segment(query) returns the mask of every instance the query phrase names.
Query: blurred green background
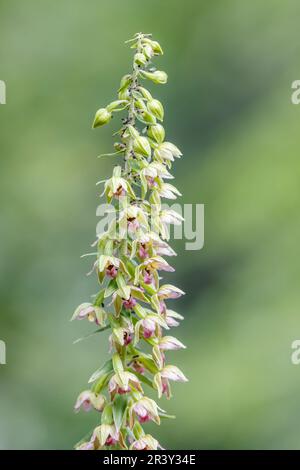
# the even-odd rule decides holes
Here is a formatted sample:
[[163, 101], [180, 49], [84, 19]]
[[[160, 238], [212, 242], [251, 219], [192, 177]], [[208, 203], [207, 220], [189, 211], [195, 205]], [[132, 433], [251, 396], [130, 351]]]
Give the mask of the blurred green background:
[[95, 110], [113, 99], [121, 76], [129, 70], [132, 52], [123, 42], [138, 31], [151, 32], [164, 48], [166, 54], [156, 62], [157, 67], [167, 71], [170, 83], [165, 87], [153, 86], [153, 93], [165, 104], [167, 137], [183, 150], [185, 157], [174, 165], [176, 184], [183, 194], [182, 203], [205, 203], [205, 247], [200, 251], [185, 251], [183, 240], [173, 244], [179, 255], [175, 260], [176, 273], [167, 278], [188, 293], [177, 302], [176, 309], [185, 315], [184, 326], [173, 333], [189, 346], [186, 351], [170, 353], [170, 361], [179, 365], [190, 379], [189, 384], [173, 386], [174, 399], [161, 405], [176, 416], [178, 420], [165, 422], [160, 428], [148, 427], [168, 449], [300, 448], [300, 366], [291, 365], [291, 342], [300, 337], [299, 286], [300, 108], [291, 104], [291, 82], [300, 78], [299, 2], [295, 0], [247, 0], [156, 0], [148, 1], [52, 0], [0, 0], [0, 78], [7, 83], [7, 105], [0, 106], [1, 302], [0, 337], [7, 343], [7, 365], [0, 367], [0, 448], [60, 449], [72, 447], [96, 422], [96, 414], [73, 414], [73, 403], [92, 372], [100, 366], [107, 354], [107, 335], [74, 345], [73, 340], [91, 330], [87, 323], [68, 323], [75, 307], [95, 292], [95, 281], [85, 277], [91, 261], [79, 259], [95, 238], [96, 207], [99, 202], [95, 182], [111, 173], [113, 162], [108, 159], [97, 160], [97, 155], [111, 150], [111, 135], [118, 125], [116, 121], [103, 130], [91, 131], [91, 124]]

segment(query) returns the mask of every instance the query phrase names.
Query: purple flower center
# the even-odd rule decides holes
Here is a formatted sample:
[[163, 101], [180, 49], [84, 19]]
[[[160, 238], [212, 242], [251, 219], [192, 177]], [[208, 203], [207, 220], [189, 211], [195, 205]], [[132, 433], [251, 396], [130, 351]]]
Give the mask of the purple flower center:
[[131, 296], [128, 300], [124, 300], [123, 303], [124, 307], [129, 310], [133, 308], [136, 304], [136, 300], [132, 297]]

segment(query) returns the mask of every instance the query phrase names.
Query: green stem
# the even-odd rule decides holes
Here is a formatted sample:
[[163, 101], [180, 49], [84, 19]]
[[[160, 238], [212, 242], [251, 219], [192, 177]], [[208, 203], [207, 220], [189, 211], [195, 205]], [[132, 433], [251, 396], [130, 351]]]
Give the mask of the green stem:
[[[132, 79], [130, 95], [130, 102], [128, 112], [128, 125], [135, 126], [135, 99], [133, 94], [133, 90], [137, 89], [137, 81], [140, 71], [140, 69], [136, 63], [134, 63], [133, 66]], [[131, 136], [128, 141], [126, 150], [125, 155], [125, 175], [128, 171], [127, 162], [130, 157], [131, 153], [133, 149], [133, 139]], [[142, 44], [141, 40], [143, 35], [139, 35], [137, 39], [137, 46], [136, 51], [141, 53], [142, 48]]]

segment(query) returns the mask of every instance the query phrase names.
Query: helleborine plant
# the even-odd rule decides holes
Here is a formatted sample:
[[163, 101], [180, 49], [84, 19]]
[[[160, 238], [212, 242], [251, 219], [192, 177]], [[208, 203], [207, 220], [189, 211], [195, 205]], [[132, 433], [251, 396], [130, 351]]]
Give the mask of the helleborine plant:
[[[165, 351], [186, 348], [179, 340], [168, 334], [164, 336], [163, 331], [179, 325], [182, 316], [167, 307], [166, 300], [179, 298], [184, 292], [170, 284], [160, 284], [160, 271], [175, 271], [162, 256], [172, 256], [176, 254], [165, 240], [170, 239], [166, 224], [181, 222], [181, 217], [174, 211], [162, 210], [161, 197], [175, 199], [180, 193], [176, 188], [164, 180], [173, 178], [169, 171], [175, 158], [182, 156], [180, 150], [172, 143], [165, 141], [165, 131], [161, 123], [164, 118], [164, 107], [142, 84], [149, 79], [156, 84], [167, 83], [167, 73], [153, 68], [152, 61], [155, 56], [163, 54], [162, 47], [147, 34], [138, 33], [128, 42], [134, 50], [133, 71], [123, 77], [118, 92], [118, 99], [96, 112], [93, 127], [97, 128], [110, 122], [115, 113], [122, 111], [126, 113], [121, 129], [116, 133], [118, 140], [114, 145], [116, 158], [123, 157], [124, 164], [115, 166], [112, 177], [103, 181], [105, 200], [116, 208], [117, 217], [108, 227], [107, 231], [99, 235], [95, 243], [97, 250], [94, 266], [101, 287], [93, 302], [82, 303], [76, 310], [72, 319], [85, 319], [99, 326], [95, 333], [110, 329], [109, 343], [112, 357], [92, 375], [89, 381], [91, 388], [80, 393], [75, 404], [75, 411], [95, 409], [100, 414], [98, 425], [76, 445], [77, 449], [88, 450], [109, 449], [157, 449], [161, 447], [155, 438], [144, 432], [142, 425], [150, 420], [160, 425], [161, 418], [172, 418], [154, 400], [145, 394], [144, 388], [149, 387], [155, 390], [159, 398], [163, 395], [171, 397], [170, 381], [186, 382], [186, 376], [174, 365], [166, 365]], [[151, 227], [149, 220], [152, 216]]]

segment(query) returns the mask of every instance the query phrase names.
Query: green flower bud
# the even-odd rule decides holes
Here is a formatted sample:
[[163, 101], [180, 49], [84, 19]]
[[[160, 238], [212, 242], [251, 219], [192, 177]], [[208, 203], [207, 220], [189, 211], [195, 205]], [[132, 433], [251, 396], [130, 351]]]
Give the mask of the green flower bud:
[[153, 81], [154, 83], [159, 84], [165, 84], [167, 81], [167, 75], [164, 71], [160, 71], [158, 70], [154, 72], [150, 72], [142, 71], [143, 76]]
[[156, 99], [151, 99], [147, 104], [148, 110], [157, 118], [162, 121], [163, 121], [164, 115], [164, 109], [160, 101]]
[[145, 111], [141, 113], [141, 116], [144, 121], [151, 124], [155, 124], [156, 122], [156, 120], [155, 116], [147, 111]]
[[131, 80], [131, 75], [127, 74], [128, 75], [124, 75], [121, 80], [120, 85], [119, 91], [125, 88], [130, 84]]
[[134, 62], [139, 65], [145, 65], [147, 63], [147, 59], [145, 55], [142, 53], [136, 53], [134, 57]]
[[92, 127], [95, 128], [99, 127], [106, 124], [111, 120], [112, 114], [105, 108], [100, 108], [96, 113]]
[[127, 100], [131, 97], [130, 96], [129, 92], [127, 88], [123, 88], [125, 89], [121, 89], [118, 94], [118, 98], [121, 100]]
[[137, 99], [135, 102], [135, 107], [138, 109], [142, 109], [140, 110], [146, 111], [147, 109], [147, 108], [143, 100], [144, 99]]
[[143, 87], [139, 87], [139, 90], [140, 92], [146, 100], [152, 100], [152, 96], [150, 92], [146, 89]]
[[144, 38], [143, 42], [151, 47], [154, 53], [155, 54], [160, 55], [158, 54], [163, 55], [163, 51], [160, 45], [157, 41], [154, 41], [148, 38]]
[[121, 109], [122, 108], [127, 104], [127, 100], [117, 100], [112, 102], [107, 106], [106, 110], [110, 112], [116, 110], [117, 110], [117, 108]]
[[131, 125], [129, 125], [127, 129], [129, 134], [131, 137], [135, 138], [139, 137], [139, 134], [137, 130]]
[[149, 59], [153, 58], [154, 52], [152, 48], [149, 44], [146, 44], [143, 49], [143, 52], [145, 56]]
[[149, 142], [147, 138], [142, 136], [138, 136], [134, 141], [133, 145], [134, 151], [147, 157], [151, 155], [151, 148]]
[[162, 125], [158, 124], [155, 125], [151, 126], [150, 126], [147, 133], [149, 137], [150, 137], [156, 141], [157, 143], [161, 143], [164, 141], [165, 135], [165, 131]]
[[155, 54], [158, 54], [163, 55], [163, 51], [160, 45], [157, 41], [151, 41], [151, 45]]

